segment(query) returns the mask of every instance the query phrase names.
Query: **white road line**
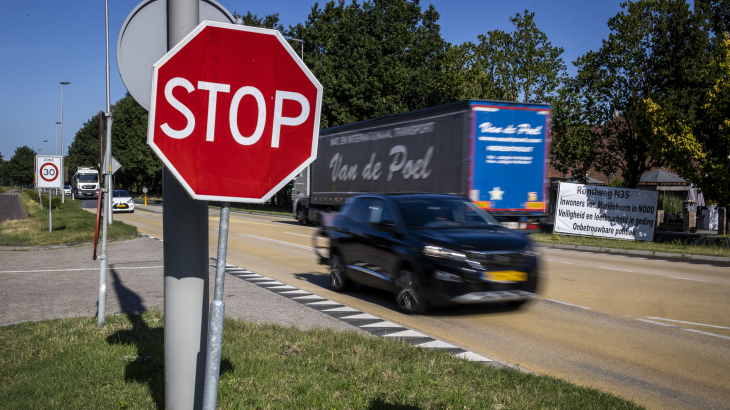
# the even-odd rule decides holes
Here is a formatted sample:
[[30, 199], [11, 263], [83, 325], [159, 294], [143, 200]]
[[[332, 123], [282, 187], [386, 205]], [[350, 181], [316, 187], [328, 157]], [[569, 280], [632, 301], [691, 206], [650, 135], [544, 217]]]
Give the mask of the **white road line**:
[[362, 328], [402, 328], [403, 326], [390, 322], [386, 321], [381, 321], [383, 322], [379, 322], [360, 326]]
[[558, 261], [546, 259], [543, 259], [543, 260], [551, 262], [567, 264], [571, 264], [571, 265], [574, 263], [566, 262]]
[[283, 233], [294, 235], [301, 236], [309, 238], [313, 238], [312, 237], [311, 235], [305, 235], [294, 233], [289, 232], [285, 232]]
[[709, 281], [695, 279], [680, 277], [672, 276], [668, 276], [669, 278], [673, 278], [686, 280], [702, 282], [709, 283]]
[[673, 328], [701, 334], [730, 340], [730, 336], [726, 336], [697, 330], [673, 325], [655, 321], [644, 319], [636, 319], [636, 320], [644, 322]]
[[[89, 268], [67, 269], [38, 270], [16, 271], [0, 271], [0, 273], [24, 273], [47, 272], [55, 272], [78, 271], [97, 271], [100, 269], [98, 268]], [[147, 266], [143, 267], [109, 267], [109, 269], [120, 270], [139, 269], [143, 269], [162, 268], [165, 266]]]
[[575, 307], [587, 310], [591, 310], [591, 308], [579, 305], [573, 304], [568, 303], [554, 300], [550, 299], [544, 299], [545, 301], [552, 302], [564, 305]]
[[327, 301], [315, 302], [311, 303], [307, 303], [306, 305], [325, 306], [329, 306], [340, 305], [342, 304], [333, 301], [325, 300]]
[[657, 317], [647, 317], [650, 319], [667, 321], [681, 323], [694, 325], [701, 326], [730, 330], [730, 327], [726, 327], [714, 325], [705, 324], [693, 322], [676, 320]]
[[634, 273], [634, 271], [621, 269], [613, 268], [603, 267], [599, 267], [600, 269], [604, 269], [611, 270], [627, 272]]
[[246, 237], [259, 240], [266, 241], [283, 245], [294, 247], [301, 249], [309, 250], [313, 250], [313, 248], [306, 246], [276, 240], [268, 238], [261, 237], [253, 235], [245, 234], [237, 234], [240, 236]]
[[445, 342], [439, 340], [435, 340], [433, 341], [424, 343], [416, 345], [417, 347], [432, 348], [456, 348], [456, 346], [454, 346]]
[[492, 360], [486, 358], [469, 351], [455, 355], [458, 357], [463, 358], [470, 361], [481, 362], [491, 362]]
[[427, 337], [427, 336], [421, 333], [411, 330], [404, 330], [406, 331], [402, 331], [384, 335], [386, 337]]
[[359, 312], [359, 311], [350, 307], [340, 307], [338, 308], [334, 308], [323, 310], [323, 312]]
[[357, 314], [359, 315], [348, 316], [340, 318], [341, 319], [381, 319], [379, 318], [369, 314]]

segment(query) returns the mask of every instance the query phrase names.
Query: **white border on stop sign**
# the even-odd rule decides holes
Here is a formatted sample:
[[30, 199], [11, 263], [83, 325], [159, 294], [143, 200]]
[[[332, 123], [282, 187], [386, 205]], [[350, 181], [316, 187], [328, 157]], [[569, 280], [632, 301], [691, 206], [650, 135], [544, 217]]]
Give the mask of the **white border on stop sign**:
[[[225, 202], [254, 203], [263, 203], [277, 192], [285, 185], [292, 180], [316, 159], [317, 152], [320, 118], [323, 87], [278, 30], [266, 29], [247, 26], [215, 22], [206, 20], [202, 22], [183, 39], [170, 50], [158, 61], [152, 66], [153, 73], [151, 83], [151, 97], [149, 114], [147, 143], [191, 196], [197, 200], [209, 200]], [[196, 194], [154, 143], [154, 136], [156, 89], [156, 85], [159, 67], [170, 59], [206, 27], [213, 27], [252, 32], [269, 35], [274, 35], [284, 47], [292, 58], [313, 84], [317, 90], [316, 105], [314, 112], [314, 127], [311, 153], [310, 158], [305, 161], [277, 185], [261, 198], [248, 198], [202, 195]]]

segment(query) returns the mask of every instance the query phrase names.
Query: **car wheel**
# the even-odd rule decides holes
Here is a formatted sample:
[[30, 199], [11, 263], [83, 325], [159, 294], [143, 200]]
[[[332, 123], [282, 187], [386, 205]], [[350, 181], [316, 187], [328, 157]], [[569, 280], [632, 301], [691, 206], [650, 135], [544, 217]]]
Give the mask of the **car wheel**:
[[342, 292], [346, 291], [349, 287], [350, 283], [346, 276], [345, 277], [344, 267], [342, 264], [340, 256], [336, 254], [333, 254], [330, 259], [330, 273], [329, 278], [332, 289], [338, 292]]
[[520, 300], [516, 301], [508, 301], [507, 303], [509, 307], [514, 309], [518, 309], [528, 302], [528, 300]]
[[396, 282], [396, 302], [399, 310], [404, 313], [411, 314], [421, 314], [425, 313], [427, 309], [425, 293], [423, 288], [415, 274], [406, 270], [402, 270]]

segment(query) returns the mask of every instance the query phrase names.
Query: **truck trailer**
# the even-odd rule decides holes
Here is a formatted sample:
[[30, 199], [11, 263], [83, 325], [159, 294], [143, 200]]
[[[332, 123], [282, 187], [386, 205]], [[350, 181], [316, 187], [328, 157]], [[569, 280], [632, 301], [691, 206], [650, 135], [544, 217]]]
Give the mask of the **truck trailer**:
[[523, 103], [481, 100], [469, 100], [387, 116], [320, 130], [317, 159], [295, 179], [292, 192], [293, 215], [302, 224], [320, 222], [320, 212], [327, 210], [337, 211], [350, 196], [369, 192], [392, 193], [428, 193], [462, 195], [469, 198], [476, 204], [499, 218], [503, 225], [515, 229], [536, 229], [547, 208], [549, 143], [550, 139], [550, 106], [545, 104]]

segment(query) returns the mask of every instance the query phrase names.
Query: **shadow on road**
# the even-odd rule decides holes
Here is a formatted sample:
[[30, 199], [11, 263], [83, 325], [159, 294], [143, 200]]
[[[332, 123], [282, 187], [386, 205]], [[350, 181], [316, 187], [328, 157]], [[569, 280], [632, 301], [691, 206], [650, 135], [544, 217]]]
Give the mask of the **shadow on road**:
[[[436, 317], [461, 316], [465, 316], [481, 314], [512, 314], [517, 312], [529, 310], [530, 303], [521, 308], [516, 308], [511, 306], [506, 303], [486, 303], [484, 304], [444, 306], [432, 306], [428, 311], [427, 315]], [[398, 310], [392, 293], [357, 283], [352, 282], [352, 290], [346, 292], [347, 295], [352, 297], [396, 311]], [[329, 275], [316, 272], [310, 272], [308, 273], [299, 273], [292, 275], [300, 280], [304, 280], [321, 288], [330, 290]]]
[[[152, 319], [159, 321], [160, 327], [150, 327], [141, 314], [147, 310], [140, 296], [123, 284], [118, 272], [113, 268], [109, 269], [113, 279], [112, 286], [117, 296], [122, 311], [127, 317], [133, 328], [118, 331], [106, 338], [108, 344], [133, 345], [136, 349], [136, 356], [130, 357], [130, 361], [125, 370], [125, 381], [130, 382], [139, 382], [147, 385], [151, 395], [158, 409], [165, 409], [164, 350], [164, 331], [162, 319]], [[222, 358], [220, 366], [220, 374], [234, 371], [234, 366], [228, 358]]]

